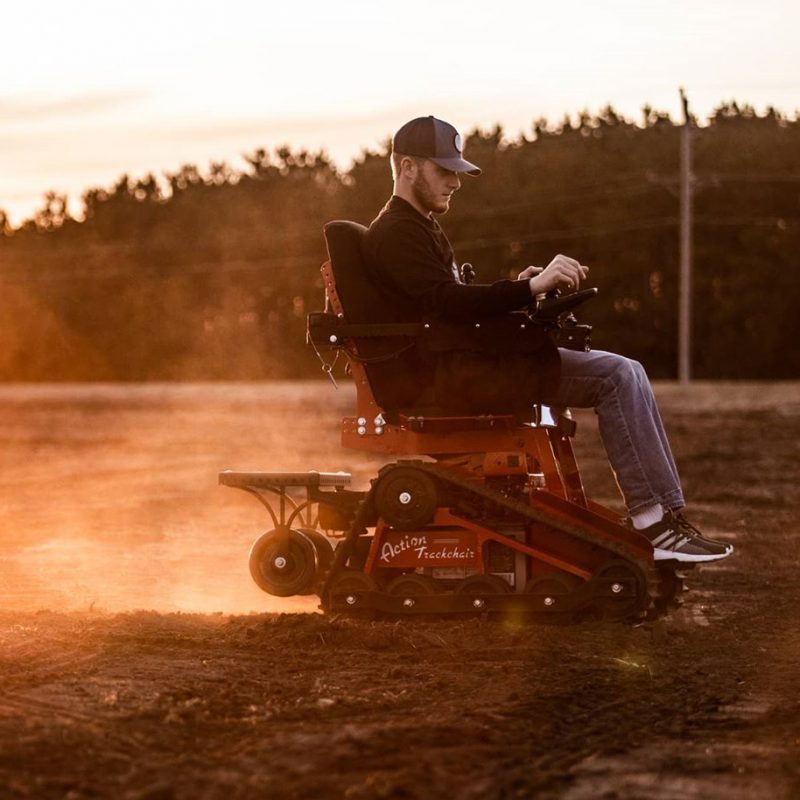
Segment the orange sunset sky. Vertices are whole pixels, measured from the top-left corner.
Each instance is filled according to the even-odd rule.
[[[83,189],[109,185],[124,172],[135,175],[224,159],[240,167],[240,153],[287,143],[294,147],[325,148],[344,169],[363,148],[375,148],[409,117],[433,113],[464,129],[502,123],[510,137],[530,130],[533,119],[544,116],[554,122],[585,107],[594,112],[607,103],[636,120],[645,102],[679,117],[678,86],[687,86],[693,109],[702,120],[721,100],[751,102],[759,111],[772,104],[792,116],[800,106],[800,4],[786,0],[620,0],[564,3],[499,0],[485,4],[407,0],[401,4],[299,0],[292,3],[158,0],[10,3],[3,4],[0,80],[0,205],[16,224],[32,212],[47,189],[68,193],[76,212]]]

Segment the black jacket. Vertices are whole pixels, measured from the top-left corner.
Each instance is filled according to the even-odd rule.
[[[460,281],[449,241],[436,220],[422,215],[403,199],[394,195],[371,224],[363,240],[364,258],[371,282],[397,313],[395,321],[442,320],[452,322],[476,322],[524,308],[532,302],[528,280],[501,280],[491,284],[464,284]],[[409,378],[433,389],[435,403],[449,413],[502,413],[524,410],[557,382],[559,364],[557,350],[542,330],[534,352],[515,353],[500,344],[495,352],[480,352],[458,349],[423,359],[430,372],[426,375],[417,356],[400,357],[397,368],[409,370]]]
[[[523,308],[532,302],[528,280],[501,280],[491,284],[466,285],[460,282],[451,245],[437,221],[421,214],[403,199],[394,195],[371,224],[365,238],[365,256],[372,281],[383,291],[391,296],[407,321],[420,321],[426,318],[454,321],[471,321]]]

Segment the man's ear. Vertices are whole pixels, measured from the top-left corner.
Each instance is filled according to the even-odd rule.
[[[413,180],[415,178],[419,166],[417,160],[408,156],[404,156],[401,160],[400,166],[402,175]]]

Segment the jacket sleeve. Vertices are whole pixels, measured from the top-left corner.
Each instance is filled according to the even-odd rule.
[[[528,280],[502,280],[489,284],[461,284],[442,262],[433,239],[424,229],[409,220],[398,220],[384,231],[372,255],[372,265],[375,279],[380,282],[385,292],[395,292],[420,305],[423,315],[453,321],[467,321],[520,309],[533,302]]]

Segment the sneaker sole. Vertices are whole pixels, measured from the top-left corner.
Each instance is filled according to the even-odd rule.
[[[663,560],[672,560],[689,563],[697,563],[714,561],[723,559],[732,554],[733,550],[732,548],[723,553],[717,554],[687,554],[658,548],[654,548],[653,554],[654,560],[658,561]]]

